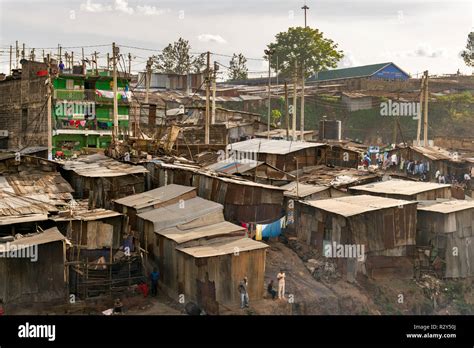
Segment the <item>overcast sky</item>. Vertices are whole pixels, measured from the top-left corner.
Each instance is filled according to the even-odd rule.
[[[141,0],[74,0],[70,1],[48,0],[0,0],[0,71],[7,71],[9,58],[8,47],[15,44],[15,39],[30,48],[37,47],[36,54],[41,56],[42,48],[62,46],[109,45],[114,41],[121,45],[159,50],[180,37],[189,40],[194,52],[208,51],[225,55],[241,52],[249,58],[262,58],[264,48],[278,32],[286,31],[288,27],[304,25],[303,0],[237,0],[185,0],[163,1]],[[345,57],[339,66],[344,67],[392,61],[414,76],[427,68],[432,74],[454,73],[459,69],[467,74],[472,71],[464,65],[458,53],[466,46],[467,35],[473,26],[473,4],[471,0],[445,0],[441,1],[421,0],[309,0],[308,25],[323,31],[325,36],[334,40],[345,53]],[[155,52],[138,49],[122,48],[121,53],[131,52],[133,56],[133,71],[143,69],[145,59]],[[249,69],[256,75],[264,75],[266,61],[249,60]],[[110,46],[100,47],[86,47],[85,52],[88,56],[96,49],[101,57],[111,50]],[[216,60],[228,66],[229,57],[213,56]],[[79,58],[81,53],[81,48],[66,49]],[[106,64],[102,58],[100,65]]]

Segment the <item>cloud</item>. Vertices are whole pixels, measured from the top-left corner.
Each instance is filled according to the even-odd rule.
[[[355,66],[359,65],[358,64],[358,63],[351,51],[347,51],[345,52],[344,53],[344,57],[338,63],[338,68],[347,68]]]
[[[114,5],[115,10],[130,15],[134,13],[134,9],[128,6],[128,2],[125,0],[115,0],[115,7]]]
[[[149,16],[156,15],[161,15],[165,13],[169,13],[171,10],[168,8],[164,9],[156,8],[155,6],[151,6],[145,5],[143,6],[137,6],[136,9],[138,13]]]
[[[202,42],[211,42],[215,43],[224,44],[226,43],[226,40],[219,35],[207,34],[202,34],[198,36],[198,40]]]
[[[416,49],[408,53],[407,55],[413,57],[418,57],[437,58],[442,57],[446,54],[445,53],[443,49],[433,49],[430,45],[426,44],[419,44]]]
[[[93,3],[92,0],[88,0],[84,3],[80,5],[80,9],[81,11],[97,13],[112,11],[112,7],[108,5],[104,5],[99,3]]]

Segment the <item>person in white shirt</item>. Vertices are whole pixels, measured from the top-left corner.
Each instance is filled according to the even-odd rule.
[[[281,299],[285,299],[285,278],[286,276],[283,270],[281,268],[280,271],[277,275],[278,283],[278,298]]]

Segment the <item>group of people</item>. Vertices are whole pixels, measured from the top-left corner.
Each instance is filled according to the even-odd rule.
[[[278,299],[285,299],[285,281],[286,275],[282,268],[277,275],[278,285],[278,293],[274,288],[274,280],[270,280],[267,287],[267,291],[272,297],[274,300],[278,294]],[[241,304],[241,308],[248,308],[249,306],[248,280],[246,276],[240,281],[238,288],[240,296]]]

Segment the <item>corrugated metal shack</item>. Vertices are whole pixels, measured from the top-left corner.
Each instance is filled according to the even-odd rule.
[[[414,200],[434,200],[442,198],[447,199],[451,198],[451,186],[447,184],[442,184],[423,182],[419,182],[404,180],[389,180],[352,187],[349,189],[352,193],[359,194],[366,194],[397,199]]]
[[[141,193],[122,198],[114,201],[114,209],[128,217],[129,232],[138,231],[137,220],[137,215],[144,212],[166,206],[184,200],[190,199],[196,197],[196,187],[185,186],[173,184],[170,184],[165,186]]]
[[[321,143],[305,142],[296,142],[283,140],[253,139],[231,144],[226,147],[229,154],[234,154],[235,157],[240,159],[242,158],[262,161],[285,172],[289,172],[308,166],[313,166],[326,163],[326,157],[327,145]]]
[[[402,168],[399,164],[395,167],[392,166],[388,169],[392,171],[402,172],[409,176],[419,176],[419,173],[413,174],[407,171],[407,162],[409,161],[421,163],[422,162],[429,165],[429,170],[426,176],[431,180],[435,180],[435,173],[439,170],[445,177],[449,178],[453,176],[461,183],[463,179],[463,175],[470,172],[472,164],[464,160],[460,155],[439,147],[429,146],[425,147],[419,146],[409,146],[407,147],[398,147],[395,149],[388,152],[389,156],[396,154],[398,159],[398,164],[402,161],[406,164]]]
[[[0,243],[0,286],[0,298],[7,304],[42,302],[47,302],[55,300],[65,300],[67,295],[67,275],[65,267],[66,253],[65,237],[55,227],[40,233],[25,235],[20,238],[4,243]]]
[[[332,258],[338,266],[338,270],[350,280],[354,278],[358,272],[373,278],[395,277],[402,278],[411,278],[413,274],[413,262],[416,228],[416,202],[405,201],[365,195],[351,196],[321,200],[295,202],[295,219],[297,238],[303,242],[313,246],[324,254],[325,245],[349,245],[364,246],[365,260],[362,261],[354,257]]]
[[[213,289],[215,289],[215,301],[222,305],[231,303],[235,304],[239,302],[238,283],[247,275],[249,283],[248,290],[250,299],[262,299],[265,293],[264,282],[266,251],[267,245],[247,238],[226,242],[218,241],[204,245],[189,247],[178,248],[179,252],[177,257],[178,269],[184,270],[178,274],[178,283],[184,288],[184,293],[195,294],[198,302],[213,303]]]
[[[357,168],[360,163],[363,156],[364,151],[358,148],[347,146],[348,145],[330,144],[326,152],[326,164],[334,166],[353,168]]]
[[[272,222],[280,219],[284,214],[283,209],[283,203],[284,199],[283,195],[284,189],[278,187],[256,183],[227,175],[223,175],[213,172],[204,170],[199,167],[181,164],[170,164],[159,161],[149,162],[145,165],[150,172],[149,179],[152,187],[159,187],[173,183],[188,186],[193,186],[197,188],[197,195],[202,198],[214,201],[223,205],[226,220],[234,222],[255,222],[259,223]]]
[[[465,278],[474,276],[474,244],[473,240],[474,234],[474,201],[453,200],[449,201],[435,202],[431,201],[420,202],[418,209],[418,218],[417,245],[428,247],[429,253],[429,261],[430,267],[438,271],[442,277],[451,278]]]
[[[144,243],[149,267],[159,267],[161,274],[162,285],[172,297],[183,293],[187,299],[194,300],[205,307],[209,313],[218,313],[219,304],[238,302],[237,286],[239,281],[246,275],[249,279],[249,295],[253,298],[263,298],[264,286],[265,254],[263,250],[267,245],[247,238],[245,228],[231,223],[224,220],[222,205],[198,197],[138,214],[139,224],[143,229]]]
[[[57,214],[59,210],[64,208],[72,198],[73,189],[56,171],[56,163],[32,156],[23,156],[19,158],[7,153],[0,161],[0,202],[0,235],[13,235],[17,233],[29,233],[37,230],[38,225],[45,229],[52,226],[47,221],[49,216]]]
[[[87,202],[83,202],[68,211],[61,212],[58,216],[51,218],[58,226],[62,233],[73,243],[68,253],[68,264],[70,273],[70,292],[84,299],[106,293],[112,293],[116,291],[120,291],[125,287],[138,283],[143,280],[142,267],[142,262],[139,252],[134,246],[133,237],[127,234],[124,227],[124,216],[118,212],[104,209],[87,210]]]
[[[75,198],[82,199],[89,199],[89,208],[102,208],[109,209],[113,208],[113,204],[112,200],[143,192],[145,189],[145,175],[148,171],[144,167],[120,162],[101,154],[87,155],[74,160],[68,160],[60,163],[62,167],[62,174],[74,188],[75,194]]]
[[[274,185],[278,186],[284,183],[294,180],[294,176],[264,162],[252,160],[241,160],[229,158],[208,166],[205,168],[213,171],[226,174],[238,175],[252,181],[264,184]]]

